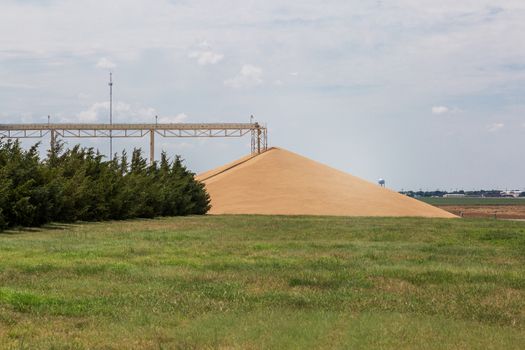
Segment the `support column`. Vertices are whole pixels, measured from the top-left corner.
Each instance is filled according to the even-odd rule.
[[[255,130],[252,129],[250,133],[251,133],[251,153],[252,155],[255,154],[256,150],[256,145],[255,134]]]
[[[257,153],[260,154],[261,152],[261,130],[259,127],[257,130]]]
[[[257,122],[254,124],[255,128],[255,132],[253,136],[255,136],[256,140],[253,140],[254,144],[251,146],[254,148],[253,151],[256,151],[257,155],[261,153],[261,131],[260,126]]]
[[[154,161],[155,147],[155,131],[152,129],[150,129],[150,165],[153,165]]]
[[[268,140],[267,133],[267,129],[266,127],[263,131],[263,150],[266,151],[267,151],[268,147]]]
[[[54,129],[51,129],[50,132],[50,146],[52,150],[54,150],[56,146],[56,133]]]

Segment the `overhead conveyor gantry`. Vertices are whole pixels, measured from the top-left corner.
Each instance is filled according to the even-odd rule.
[[[143,124],[87,124],[53,123],[31,124],[0,124],[0,138],[22,139],[33,138],[43,138],[49,135],[52,145],[56,142],[57,138],[126,138],[150,136],[150,161],[154,162],[155,142],[155,134],[163,137],[194,138],[242,137],[251,134],[251,153],[261,153],[267,149],[267,128],[257,123],[165,123]]]

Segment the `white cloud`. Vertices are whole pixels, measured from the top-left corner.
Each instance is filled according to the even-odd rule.
[[[20,117],[20,121],[24,123],[31,123],[35,122],[35,117],[30,113],[23,113]]]
[[[76,115],[76,119],[81,122],[97,122],[102,117],[102,113],[109,110],[109,103],[105,102],[96,102],[86,110],[82,111]],[[62,122],[63,121],[67,122],[68,121],[74,121],[67,118],[63,118]]]
[[[263,72],[262,68],[252,65],[247,64],[243,65],[239,74],[235,77],[224,82],[225,85],[234,88],[250,87],[262,84],[263,80],[262,75],[263,77]]]
[[[108,59],[104,57],[102,58],[100,58],[96,65],[97,68],[104,69],[112,69],[116,67],[116,64]]]
[[[37,86],[26,84],[16,83],[12,83],[4,81],[3,81],[1,82],[0,83],[0,88],[13,89],[35,89],[36,87]]]
[[[113,123],[126,122],[154,122],[154,118],[156,114],[156,109],[149,107],[142,107],[136,108],[125,102],[117,101],[113,103]],[[61,118],[61,122],[80,122],[91,123],[100,122],[105,123],[109,122],[109,108],[110,106],[108,101],[98,102],[93,104],[87,109],[76,114],[74,118]]]
[[[188,119],[188,117],[185,113],[181,113],[175,116],[167,116],[159,117],[158,122],[161,123],[181,123]]]
[[[207,42],[209,41],[204,40],[202,41],[198,44],[199,47],[203,49],[207,49],[211,48],[211,45]]]
[[[155,123],[155,116],[159,114],[153,107],[137,107],[122,101],[115,101],[113,104],[113,123],[139,123],[141,122],[150,123]],[[64,117],[60,118],[60,122],[109,123],[109,108],[110,106],[108,101],[104,101],[102,102],[95,102],[88,108],[76,114],[73,118],[69,117]],[[181,123],[188,119],[188,115],[184,113],[180,113],[173,116],[159,116],[158,121],[160,123]]]
[[[191,58],[195,58],[197,61],[199,65],[212,65],[216,64],[221,61],[224,57],[224,55],[208,50],[206,51],[197,51],[191,52],[188,56]]]
[[[487,126],[487,130],[490,132],[496,132],[504,128],[505,124],[503,123],[493,123]]]
[[[445,114],[449,112],[450,112],[450,108],[445,106],[435,106],[431,108],[432,112],[432,113],[438,115]]]

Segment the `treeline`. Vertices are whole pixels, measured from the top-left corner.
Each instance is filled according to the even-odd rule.
[[[412,197],[442,197],[447,194],[462,194],[468,197],[484,197],[497,198],[504,197],[503,190],[482,190],[464,191],[466,190],[448,191],[437,190],[433,191],[421,191],[423,190],[415,191],[407,191],[401,190],[400,193]],[[518,196],[525,197],[525,192],[523,192]]]
[[[196,181],[193,174],[183,164],[179,155],[171,162],[164,152],[160,161],[149,166],[140,149],[135,149],[129,158],[125,152],[109,161],[92,148],[82,148],[78,146],[66,150],[60,142],[49,150],[45,159],[39,159],[38,144],[25,151],[18,141],[0,140],[0,230],[18,226],[38,226],[50,222],[96,221],[197,214],[205,214],[210,208],[210,199],[202,184]]]

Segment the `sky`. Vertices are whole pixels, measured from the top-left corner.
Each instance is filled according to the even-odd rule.
[[[269,145],[281,147],[374,182],[383,177],[389,187],[397,190],[472,189],[525,189],[525,0],[329,0],[325,1],[229,0],[75,0],[0,0],[0,123],[46,122],[49,114],[52,122],[108,122],[108,73],[114,75],[114,122],[154,122],[156,114],[161,122],[249,122],[251,115],[269,127]],[[250,139],[157,139],[157,157],[162,148],[170,155],[181,154],[189,168],[198,173],[250,153]],[[114,151],[142,146],[147,154],[148,139],[115,140]],[[82,144],[108,152],[108,140],[82,140]],[[69,146],[81,140],[67,139]]]

